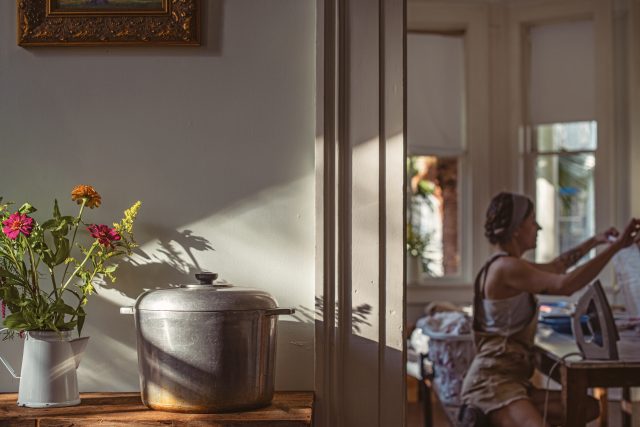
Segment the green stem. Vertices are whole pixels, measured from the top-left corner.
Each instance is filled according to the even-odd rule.
[[[69,247],[72,249],[75,242],[78,226],[80,222],[81,218],[87,199],[83,197],[82,201],[75,225],[71,243]],[[67,272],[68,272],[69,264],[66,264],[61,281],[61,283],[63,283],[65,279]]]
[[[58,296],[57,290],[57,286],[56,282],[53,268],[49,268],[50,276],[52,284],[53,290],[49,295],[50,298],[52,294],[56,294],[56,300]]]
[[[9,248],[8,254],[9,254],[13,262],[16,266],[18,271],[19,271],[23,274],[26,272],[22,271],[22,267],[20,263],[17,260],[14,253],[13,252],[13,248]]]
[[[34,293],[39,296],[39,287],[37,274],[36,270],[37,266],[35,263],[35,258],[30,244],[27,241],[27,245],[31,267],[31,272],[34,290]],[[24,238],[26,242],[26,237],[24,237]]]
[[[80,308],[83,304],[82,303],[82,298],[78,303],[78,305],[76,309],[76,314],[72,315],[71,319],[70,317],[70,322],[74,321],[78,316],[77,313]],[[94,271],[91,276],[88,282],[91,283],[92,283],[95,277],[97,271],[94,267]],[[83,297],[85,296],[83,291]]]
[[[23,268],[24,264],[19,262],[16,257],[15,255],[12,247],[9,247],[9,249],[7,253],[9,254],[11,259],[16,266],[18,272],[20,272],[20,275],[26,279],[26,284],[25,289],[29,291],[34,299],[36,298],[35,293],[34,295],[33,290],[29,285],[29,281],[27,275],[26,268]]]
[[[90,258],[94,250],[98,245],[98,241],[94,242],[90,249],[87,253],[83,261],[76,268],[69,278],[60,289],[60,295],[64,291],[71,282],[75,276]]]

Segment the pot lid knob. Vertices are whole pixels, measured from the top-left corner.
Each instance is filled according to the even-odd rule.
[[[202,272],[200,273],[196,273],[195,275],[196,279],[198,279],[200,283],[200,285],[212,285],[214,280],[218,277],[218,273],[206,272]]]

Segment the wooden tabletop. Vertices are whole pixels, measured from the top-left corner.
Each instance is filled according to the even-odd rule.
[[[584,427],[586,423],[586,415],[588,403],[587,389],[597,387],[631,387],[640,386],[640,340],[632,334],[624,335],[620,333],[622,339],[617,343],[620,360],[584,360],[579,356],[564,356],[580,351],[573,337],[557,333],[544,327],[539,327],[537,335],[534,355],[537,369],[545,375],[549,375],[561,384],[562,415],[563,427]],[[601,414],[606,415],[606,398],[601,404]]]
[[[106,427],[129,426],[171,426],[180,427],[185,426],[202,427],[206,426],[227,427],[245,426],[288,427],[312,426],[313,392],[307,391],[289,391],[285,392],[275,392],[271,406],[251,411],[219,414],[187,414],[157,411],[146,408],[141,402],[139,393],[81,393],[81,405],[71,407],[38,409],[17,407],[17,394],[13,393],[0,394],[0,427],[8,426],[23,427],[90,427],[99,426]]]
[[[621,333],[621,340],[617,342],[619,356],[619,360],[584,360],[579,356],[571,356],[562,361],[568,367],[578,369],[587,369],[607,367],[640,367],[640,339],[636,336],[626,336]],[[555,362],[561,360],[563,356],[573,353],[579,353],[579,349],[573,336],[555,332],[549,328],[542,326],[538,328],[535,342],[537,351],[543,354]]]

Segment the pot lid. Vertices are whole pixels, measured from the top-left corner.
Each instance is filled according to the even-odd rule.
[[[136,310],[196,312],[224,311],[265,310],[277,307],[277,302],[271,295],[266,292],[255,289],[235,286],[225,283],[214,283],[217,273],[203,272],[195,275],[199,283],[180,285],[179,287],[151,290],[145,292],[138,297],[135,304]]]

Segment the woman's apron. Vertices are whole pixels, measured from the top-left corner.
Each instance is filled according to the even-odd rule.
[[[516,400],[528,398],[532,386],[529,380],[533,374],[534,369],[532,349],[537,326],[537,301],[533,294],[529,294],[531,303],[534,307],[532,317],[527,324],[520,329],[512,332],[507,336],[484,332],[477,317],[483,313],[482,304],[484,289],[488,268],[495,260],[507,254],[496,254],[486,263],[477,275],[474,285],[474,311],[473,326],[476,355],[465,377],[462,388],[462,395],[463,403],[476,407],[486,413],[501,408]]]

